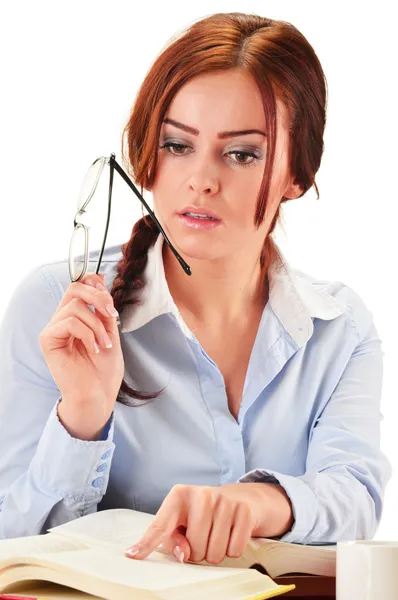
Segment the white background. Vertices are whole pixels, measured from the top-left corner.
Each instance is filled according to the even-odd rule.
[[[1,82],[0,109],[0,160],[1,176],[0,253],[2,260],[0,319],[18,281],[34,266],[67,256],[80,183],[91,163],[99,156],[115,152],[117,160],[121,161],[121,133],[136,93],[148,69],[171,36],[194,21],[213,12],[244,11],[291,22],[307,37],[321,60],[330,89],[324,157],[317,179],[321,197],[318,202],[312,189],[302,199],[284,205],[285,233],[278,229],[277,241],[294,266],[319,278],[341,280],[360,294],[372,312],[383,344],[385,372],[382,402],[382,446],[392,462],[394,473],[387,490],[384,514],[376,538],[398,539],[397,494],[398,485],[397,426],[397,313],[395,296],[397,244],[396,224],[397,208],[397,91],[394,2],[381,1],[368,6],[362,2],[276,1],[224,1],[137,3],[130,0],[58,2],[34,1],[3,3],[0,30]],[[116,174],[109,244],[127,241],[135,221],[141,216],[139,201]]]

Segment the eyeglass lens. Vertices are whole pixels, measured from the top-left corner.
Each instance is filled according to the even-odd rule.
[[[92,164],[85,177],[79,192],[77,207],[77,211],[80,213],[77,220],[88,227],[88,243],[87,270],[93,271],[96,267],[100,250],[102,245],[105,231],[108,208],[109,177],[102,175],[103,170],[109,169],[109,165],[104,163],[104,158],[102,157]],[[77,227],[73,234],[70,251],[70,267],[74,280],[78,279],[81,275],[84,269],[85,243],[85,231],[83,227]]]

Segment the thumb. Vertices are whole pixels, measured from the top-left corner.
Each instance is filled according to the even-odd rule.
[[[172,554],[181,562],[186,562],[190,559],[191,551],[190,545],[186,537],[180,532],[176,529],[173,533],[169,535],[166,539],[162,540],[163,546],[167,552]]]
[[[103,284],[104,284],[107,289],[108,289],[108,287],[105,279],[105,275],[101,273],[97,274],[99,275],[101,279]]]

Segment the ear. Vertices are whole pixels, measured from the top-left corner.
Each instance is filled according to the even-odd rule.
[[[291,199],[296,199],[303,194],[304,189],[303,188],[301,184],[297,183],[292,180],[290,180],[285,188],[283,195],[284,198]]]

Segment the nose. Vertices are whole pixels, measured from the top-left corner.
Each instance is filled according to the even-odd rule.
[[[211,168],[208,163],[206,164],[201,163],[192,171],[189,177],[189,185],[194,192],[199,195],[202,194],[211,195],[218,193],[220,185],[219,178],[216,172],[216,170]]]

